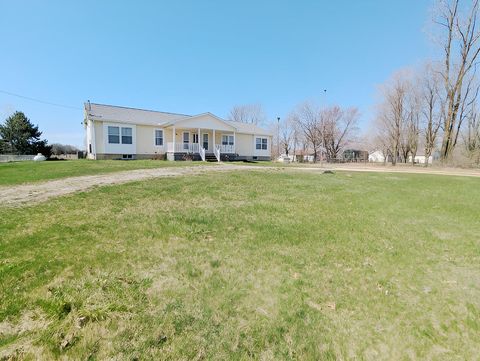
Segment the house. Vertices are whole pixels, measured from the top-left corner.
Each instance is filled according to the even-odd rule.
[[[385,162],[385,157],[383,152],[379,150],[376,150],[368,155],[368,161],[371,162],[381,162],[381,163]]]
[[[299,163],[309,162],[313,162],[314,160],[314,154],[313,150],[305,149],[299,149],[301,150],[296,150],[292,160],[295,162],[301,162]],[[322,154],[324,152],[318,152],[317,155],[317,160],[321,162]]]
[[[84,106],[85,115],[84,122],[86,132],[87,158],[94,159],[132,159],[205,160],[217,161],[224,160],[271,160],[271,153],[272,133],[255,125],[225,120],[211,113],[204,113],[196,115],[188,115],[92,103],[88,102]]]
[[[343,152],[343,161],[348,162],[365,162],[369,159],[369,155],[368,151],[355,149],[348,149]]]
[[[424,153],[419,153],[417,154],[416,154],[414,159],[414,163],[419,164],[425,164],[426,162],[426,157]],[[433,156],[429,156],[428,160],[428,164],[432,164],[433,160]],[[408,158],[408,162],[411,163],[412,161],[412,156],[411,154]]]

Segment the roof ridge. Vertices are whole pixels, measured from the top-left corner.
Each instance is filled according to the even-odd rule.
[[[148,109],[131,107],[115,105],[98,103],[90,102],[90,104],[95,105],[111,107],[127,109],[143,111],[159,113],[175,115],[186,116],[191,117],[191,115],[180,113],[168,112],[164,111],[160,111]]]

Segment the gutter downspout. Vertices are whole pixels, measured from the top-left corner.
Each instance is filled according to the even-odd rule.
[[[97,160],[96,147],[95,127],[95,125],[93,119],[91,119],[92,129],[92,150],[94,158],[94,160]]]

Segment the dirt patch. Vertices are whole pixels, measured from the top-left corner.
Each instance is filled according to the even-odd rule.
[[[8,321],[4,321],[0,322],[0,337],[3,337],[13,335],[20,335],[26,332],[42,329],[48,325],[48,322],[43,316],[32,311],[28,311],[21,316],[17,323],[13,323]]]
[[[327,169],[329,170],[355,172],[367,172],[390,173],[428,174],[437,175],[462,176],[473,177],[480,177],[480,170],[475,169],[445,168],[432,167],[428,168],[408,165],[401,165],[393,166],[389,165],[385,166],[381,165],[357,164],[348,163],[346,164],[325,164],[311,165],[295,167],[291,166],[290,169],[311,170],[309,171],[319,170],[323,171]]]
[[[422,168],[414,167],[385,167],[361,165],[334,165],[326,167],[321,165],[317,166],[296,167],[292,166],[287,167],[238,165],[225,163],[217,166],[203,166],[147,169],[133,170],[113,173],[96,175],[73,177],[32,184],[27,184],[15,186],[0,186],[0,206],[14,206],[42,202],[51,198],[82,191],[86,191],[96,186],[118,184],[155,178],[188,175],[195,175],[213,172],[252,170],[263,171],[312,171],[322,173],[327,169],[332,169],[340,171],[361,172],[402,173],[429,174],[459,176],[480,177],[480,171],[475,170]]]
[[[27,184],[15,186],[6,186],[0,187],[0,205],[5,206],[14,206],[18,205],[42,202],[52,198],[76,192],[89,190],[91,187],[125,183],[149,179],[153,178],[189,175],[196,175],[208,172],[216,172],[242,170],[247,168],[254,169],[260,169],[260,167],[251,166],[229,165],[220,165],[216,166],[175,167],[169,168],[145,169],[127,171],[105,174],[86,176],[73,177],[32,184]]]

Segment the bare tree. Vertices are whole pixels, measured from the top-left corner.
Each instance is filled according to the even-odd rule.
[[[380,129],[379,133],[386,137],[386,142],[389,144],[388,149],[390,154],[392,165],[396,164],[402,150],[402,137],[404,133],[408,117],[407,96],[410,85],[405,74],[400,72],[395,74],[391,80],[381,88],[381,95],[382,99],[378,109],[377,120],[377,125]]]
[[[280,139],[279,140],[281,149],[282,149],[284,154],[288,156],[290,153],[290,151],[293,147],[294,153],[299,140],[298,131],[295,116],[291,114],[291,115],[287,116],[284,120],[280,122],[279,127],[280,127],[279,134]]]
[[[313,148],[314,156],[314,162],[318,161],[318,153],[321,148],[322,138],[321,140],[320,123],[320,111],[318,107],[314,104],[310,102],[306,102],[297,107],[297,109],[293,115],[296,123],[303,134],[305,140],[304,147],[305,148],[309,145]]]
[[[420,126],[420,115],[419,110],[415,112],[410,114],[410,121],[408,125],[408,132],[409,146],[411,157],[411,161],[413,166],[415,164],[415,160],[419,146]]]
[[[422,104],[421,100],[421,92],[418,86],[418,81],[412,81],[408,89],[407,98],[407,119],[406,130],[409,153],[411,156],[411,161],[413,166],[415,163],[415,158],[419,147],[420,129],[421,108]],[[406,156],[408,161],[408,153]]]
[[[410,134],[409,123],[405,122],[404,124],[403,122],[400,132],[399,154],[399,158],[403,163],[407,163],[408,161],[408,157],[411,151],[410,146]]]
[[[295,117],[291,115],[290,117],[292,130],[292,137],[291,143],[292,141],[293,154],[295,158],[297,154],[297,151],[300,147],[303,148],[305,143],[304,139],[303,134],[299,126],[298,122],[295,121]]]
[[[352,141],[358,130],[357,126],[359,117],[359,113],[357,108],[342,109],[338,106],[335,106],[322,110],[320,114],[320,132],[323,146],[326,152],[327,161],[337,159],[340,152],[348,144]]]
[[[477,28],[479,0],[472,0],[471,5],[463,15],[460,0],[440,0],[438,8],[439,15],[435,22],[444,30],[443,36],[444,64],[441,73],[443,80],[446,94],[445,109],[445,116],[443,122],[443,137],[441,151],[442,160],[449,160],[456,145],[463,121],[466,118],[461,116],[462,109],[466,108],[464,104],[470,102],[469,97],[465,93],[473,93],[468,89],[472,83],[468,79],[472,79],[480,49],[480,33]]]
[[[422,74],[418,82],[419,86],[422,117],[422,130],[424,138],[424,143],[425,167],[428,167],[429,159],[436,145],[438,135],[442,125],[444,116],[444,99],[441,93],[441,80],[438,72],[436,72],[431,64],[427,64],[422,70]]]
[[[476,110],[476,106],[473,104],[471,115],[468,119],[466,130],[464,135],[464,139],[465,149],[469,158],[476,164],[480,164],[480,116]]]
[[[260,124],[266,121],[266,114],[261,104],[255,103],[256,104],[235,105],[230,111],[228,118],[229,120],[234,121],[245,123]]]

